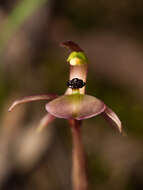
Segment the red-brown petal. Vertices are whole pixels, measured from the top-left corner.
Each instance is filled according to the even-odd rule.
[[[42,95],[38,95],[28,96],[18,100],[14,101],[8,110],[8,111],[12,111],[14,108],[16,106],[20,104],[34,101],[42,100],[46,100],[53,99],[57,97],[57,95],[51,94],[46,94]]]
[[[69,118],[71,118],[79,120],[90,118],[99,114],[103,112],[105,108],[105,107],[104,103],[100,100],[92,96],[80,94],[75,94],[73,95],[65,95],[55,99],[47,104],[46,105],[46,110],[51,114],[59,118],[71,119]]]
[[[56,118],[54,116],[48,113],[40,120],[40,122],[37,128],[37,132],[40,132],[52,122],[54,122],[52,121]]]
[[[116,114],[116,113],[112,111],[109,107],[106,106],[106,107],[102,115],[103,115],[104,118],[108,121],[119,130],[120,133],[122,133],[122,125],[120,120]]]

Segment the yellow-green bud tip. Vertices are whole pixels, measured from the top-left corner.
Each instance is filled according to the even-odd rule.
[[[79,65],[87,63],[88,60],[86,56],[83,52],[77,52],[75,51],[71,53],[68,58],[67,61],[70,62],[71,65]]]

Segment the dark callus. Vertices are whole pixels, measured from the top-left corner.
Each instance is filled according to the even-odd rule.
[[[68,87],[74,89],[78,89],[83,87],[83,85],[84,87],[86,83],[84,82],[83,81],[83,80],[77,78],[73,78],[73,79],[68,81],[67,84]]]

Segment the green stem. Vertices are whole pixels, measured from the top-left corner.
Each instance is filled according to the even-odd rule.
[[[81,136],[81,121],[75,120],[70,120],[70,121],[72,132],[73,147],[72,154],[72,180],[73,190],[88,190],[88,183],[87,176],[86,163],[85,156],[84,152],[83,147]]]

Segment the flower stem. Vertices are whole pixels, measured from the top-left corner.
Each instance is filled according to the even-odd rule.
[[[72,180],[73,190],[88,190],[88,184],[87,175],[86,164],[85,155],[83,150],[83,146],[81,136],[81,121],[75,120],[74,119],[69,121],[71,126],[72,134],[73,145],[72,156]]]

